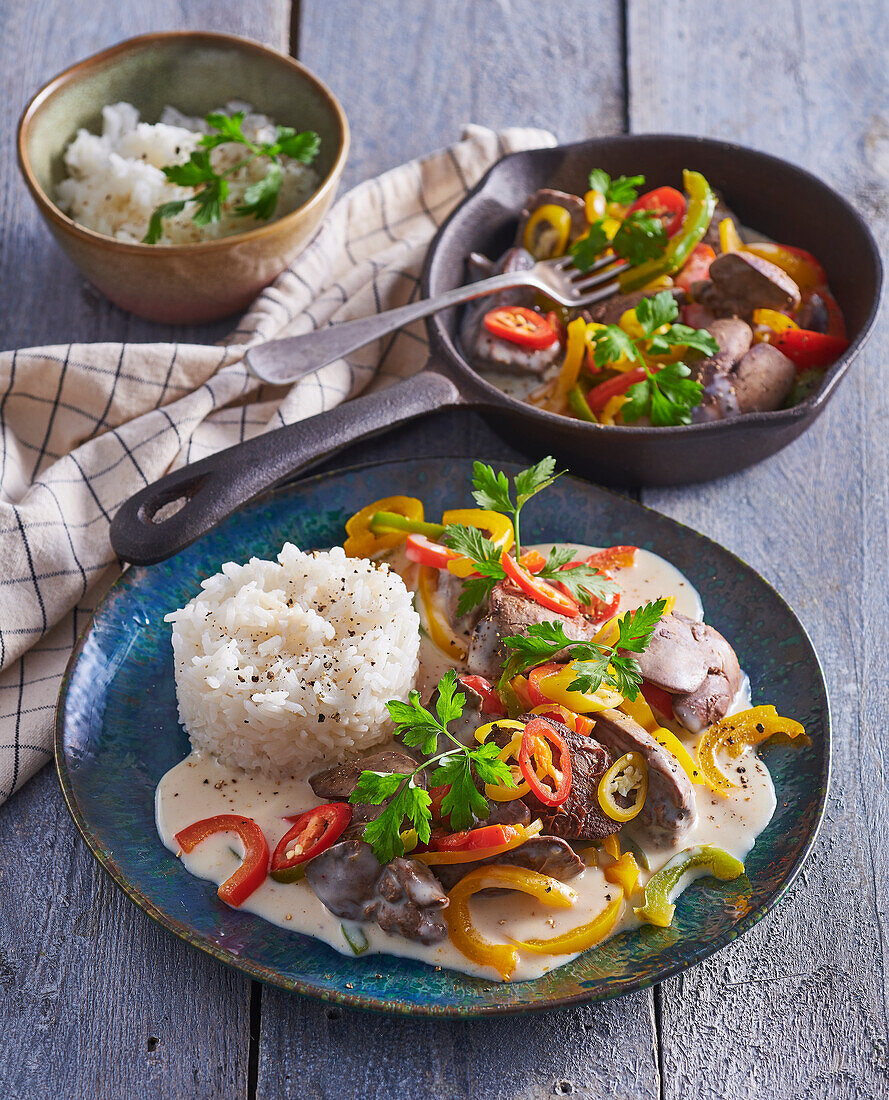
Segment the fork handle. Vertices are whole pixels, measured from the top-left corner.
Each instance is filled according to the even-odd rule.
[[[498,275],[395,309],[301,335],[263,343],[249,350],[246,355],[246,364],[252,373],[266,383],[286,384],[301,378],[309,371],[320,368],[397,329],[442,309],[503,290],[529,284],[528,271],[518,271]]]

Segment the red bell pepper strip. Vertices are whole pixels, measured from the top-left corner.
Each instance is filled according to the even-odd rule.
[[[849,341],[843,338],[808,330],[791,328],[777,334],[771,342],[789,358],[793,361],[799,372],[814,368],[823,368],[830,365],[845,352],[849,345]]]
[[[639,367],[618,375],[593,387],[587,395],[587,401],[591,410],[595,413],[601,412],[612,397],[625,392],[633,385],[644,380],[647,376],[644,368]],[[650,369],[654,372],[655,366]]]
[[[424,535],[415,533],[409,535],[405,544],[406,555],[410,561],[423,565],[439,569],[445,569],[449,561],[462,557],[458,552],[433,541]]]
[[[439,836],[432,836],[430,843],[431,849],[437,851],[472,851],[494,847],[507,843],[522,833],[520,829],[510,825],[496,824]]]
[[[652,684],[647,681],[643,681],[640,689],[643,696],[651,708],[666,717],[672,717],[672,697],[667,691]]]
[[[710,245],[701,243],[696,246],[679,274],[674,277],[674,284],[683,289],[688,290],[694,282],[708,279],[710,265],[716,258],[715,251]]]
[[[552,346],[558,339],[557,333],[546,319],[530,308],[519,306],[498,307],[484,316],[484,327],[494,336],[533,350],[540,350]]]
[[[484,677],[477,675],[462,675],[458,677],[460,683],[471,689],[481,696],[483,713],[490,715],[502,716],[506,713],[505,708],[494,686]]]
[[[196,822],[175,834],[176,841],[184,852],[189,853],[206,838],[220,832],[232,832],[237,834],[244,846],[245,852],[243,861],[237,870],[217,888],[218,897],[232,907],[239,907],[266,879],[269,865],[269,847],[262,829],[254,820],[233,814],[223,814]]]
[[[531,670],[527,675],[527,691],[532,704],[536,706],[551,702],[539,689],[538,684],[544,678],[562,671],[564,666],[557,663],[548,663]]]
[[[304,864],[330,847],[340,836],[352,819],[352,807],[347,803],[329,803],[284,819],[293,822],[293,826],[278,843],[271,860],[271,877],[280,882],[294,882],[304,874]]]
[[[682,227],[687,208],[687,202],[684,195],[676,189],[669,186],[662,186],[643,195],[629,208],[628,215],[640,210],[648,211],[660,219],[668,238],[673,237]]]
[[[546,608],[564,616],[575,617],[579,614],[579,608],[575,601],[543,580],[534,576],[521,566],[508,553],[502,553],[501,563],[508,578],[526,594]]]
[[[533,718],[525,727],[519,752],[519,765],[523,776],[539,801],[548,806],[559,806],[567,799],[571,791],[572,781],[571,756],[567,744],[549,723],[539,718]],[[549,787],[539,779],[532,758],[537,738],[545,739],[559,751],[559,761],[556,767],[559,773],[555,788]]]

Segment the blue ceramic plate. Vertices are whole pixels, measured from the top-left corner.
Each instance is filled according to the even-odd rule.
[[[567,476],[529,505],[522,525],[530,542],[571,538],[593,544],[634,544],[653,550],[674,563],[700,591],[708,621],[730,639],[751,679],[754,703],[770,703],[806,725],[805,744],[770,744],[763,750],[777,790],[777,812],[747,860],[747,875],[732,883],[699,880],[681,897],[671,929],[649,927],[622,935],[536,981],[502,985],[380,954],[359,959],[342,956],[318,941],[223,906],[210,883],[192,877],[161,844],[154,829],[153,796],[159,777],[188,752],[188,741],[177,721],[171,646],[163,614],[184,604],[223,561],[273,556],[286,539],[310,550],[340,543],[346,518],[367,502],[398,492],[423,498],[429,515],[470,503],[471,461],[434,459],[387,463],[327,475],[283,488],[242,510],[178,556],[149,568],[132,568],[112,588],[72,655],[59,700],[56,739],[57,764],[64,793],[76,823],[99,861],[137,905],[181,938],[255,978],[287,989],[350,1005],[409,1014],[456,1017],[524,1011],[606,998],[645,987],[692,966],[753,926],[787,890],[812,846],[823,812],[829,779],[830,723],[825,684],[816,654],[800,622],[776,592],[742,561],[703,536],[628,499]]]

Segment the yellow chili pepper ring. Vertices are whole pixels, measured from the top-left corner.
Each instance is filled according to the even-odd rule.
[[[382,551],[396,547],[406,540],[409,531],[392,531],[377,533],[371,529],[371,523],[375,515],[380,512],[394,513],[407,519],[422,522],[424,518],[424,508],[420,499],[404,496],[392,496],[373,502],[352,516],[346,523],[347,538],[344,544],[345,555],[352,557],[370,557]]]
[[[623,823],[631,820],[637,816],[643,808],[648,788],[648,769],[644,756],[637,752],[630,752],[617,759],[605,773],[599,783],[597,793],[599,804],[603,812],[611,819]],[[635,791],[635,797],[629,806],[624,806],[616,801],[615,795],[628,796]]]
[[[506,516],[492,510],[476,509],[457,509],[446,511],[443,516],[444,526],[457,525],[477,528],[485,534],[498,550],[508,552],[514,544],[514,530],[511,520]],[[461,578],[465,578],[476,572],[474,563],[470,559],[462,557],[450,561],[447,566],[449,572]]]

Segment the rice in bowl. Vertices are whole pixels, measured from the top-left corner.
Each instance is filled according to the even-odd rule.
[[[101,135],[81,129],[65,151],[64,162],[68,177],[59,183],[55,193],[59,207],[76,222],[104,235],[133,244],[143,241],[153,211],[162,204],[193,198],[194,189],[171,183],[163,173],[164,166],[186,163],[210,128],[203,119],[186,115],[168,105],[157,124],[140,121],[139,111],[131,104],[123,102],[103,107]],[[221,219],[199,227],[193,220],[194,207],[164,219],[159,245],[182,245],[229,236],[269,223],[237,215],[236,208],[244,202],[247,189],[265,175],[270,163],[268,157],[257,157],[228,176],[229,192],[221,207]],[[315,169],[289,157],[282,157],[282,182],[273,221],[296,209],[314,193],[321,182]],[[275,141],[278,127],[268,116],[253,111],[250,105],[234,100],[218,113],[244,112],[243,133],[256,144]],[[230,142],[214,147],[209,156],[215,172],[223,172],[244,161],[245,147]]]
[[[347,557],[342,548],[305,554],[288,542],[274,561],[253,558],[247,564],[225,563],[221,572],[202,582],[201,591],[183,608],[164,617],[171,624],[179,716],[195,750],[213,753],[224,763],[277,778],[305,774],[320,762],[336,762],[388,739],[392,728],[385,702],[408,697],[418,671],[419,621],[411,596],[400,576],[383,563]]]

